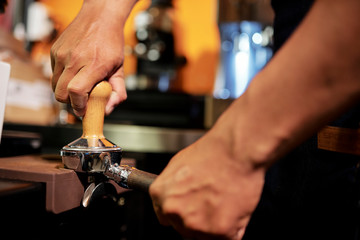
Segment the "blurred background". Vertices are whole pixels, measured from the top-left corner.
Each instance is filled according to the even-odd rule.
[[[128,99],[117,107],[114,112],[105,118],[104,135],[109,139],[124,149],[124,158],[134,159],[138,168],[155,173],[160,173],[172,156],[178,151],[200,138],[215,122],[218,117],[231,103],[245,91],[255,74],[263,68],[272,56],[273,15],[269,0],[139,0],[127,21],[125,28],[125,59],[124,64]],[[53,43],[76,16],[82,5],[82,0],[8,0],[4,13],[0,15],[0,61],[11,64],[10,79],[8,83],[2,140],[0,146],[0,157],[6,158],[20,155],[39,154],[55,161],[59,161],[59,151],[64,145],[81,136],[81,120],[75,117],[68,105],[57,102],[54,98],[50,83],[51,74],[50,49]],[[145,236],[157,236],[151,239],[180,239],[172,230],[159,226],[152,211],[151,202],[148,197],[137,193],[127,192],[110,199],[110,212],[121,212],[124,216],[120,219],[98,213],[105,206],[101,203],[95,212],[101,217],[105,217],[114,221],[123,239],[145,239]],[[64,232],[74,230],[74,219],[83,220],[89,212],[84,213],[82,209],[75,209],[65,213],[51,217],[46,213],[42,224]],[[36,202],[34,211],[41,212],[45,211],[38,200],[44,190],[41,184],[29,192]],[[18,208],[16,201],[10,201],[13,208]],[[0,189],[0,203],[9,197],[2,197]],[[12,199],[17,199],[15,195],[10,195]],[[27,208],[21,213],[26,215]]]
[[[185,0],[141,0],[136,5],[129,18],[125,27],[125,59],[124,63],[127,89],[130,98],[109,117],[113,122],[174,127],[211,127],[217,115],[211,107],[205,108],[205,101],[208,97],[218,99],[234,99],[241,95],[253,77],[266,63],[272,57],[272,13],[269,1],[213,0],[199,0],[190,3]],[[52,72],[49,54],[52,44],[77,14],[81,7],[83,0],[24,0],[9,0],[4,14],[0,15],[1,39],[1,61],[11,62],[12,67],[8,98],[8,106],[5,117],[6,122],[32,123],[44,125],[72,123],[76,122],[68,108],[54,101],[51,91],[47,91]],[[28,88],[29,82],[33,82],[32,86]],[[35,112],[35,107],[42,108]],[[38,93],[31,96],[31,92]],[[142,101],[144,97],[148,101]]]

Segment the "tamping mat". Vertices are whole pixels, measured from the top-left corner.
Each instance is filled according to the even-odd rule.
[[[80,206],[84,192],[84,187],[79,178],[76,172],[70,169],[65,169],[63,165],[60,161],[48,160],[39,155],[23,155],[25,156],[8,157],[0,158],[0,178],[9,179],[21,180],[35,182],[42,182],[46,184],[46,210],[57,214]],[[135,166],[135,159],[122,159],[122,163],[131,166]],[[121,188],[116,184],[115,185],[118,193],[120,193],[129,190]]]
[[[63,168],[63,164],[61,162],[52,160],[47,160],[38,155],[26,155],[24,156],[8,157],[0,158],[0,178],[20,180],[45,183],[46,187],[46,210],[55,213],[60,213],[79,206],[84,192],[84,188],[77,175],[73,170]]]

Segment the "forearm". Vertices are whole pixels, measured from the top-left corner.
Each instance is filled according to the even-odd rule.
[[[81,9],[79,14],[85,14],[91,17],[99,17],[108,19],[108,21],[116,21],[124,24],[133,7],[138,0],[108,0],[104,1],[94,0],[84,0],[83,5]]]
[[[231,136],[231,143],[234,147],[230,150],[235,158],[247,159],[252,162],[269,164],[288,152],[322,126],[348,108],[359,99],[360,87],[360,41],[360,22],[357,17],[360,6],[359,1],[317,1],[303,23],[263,71],[253,80],[245,94],[238,98],[219,121],[219,125],[229,122],[227,134]]]

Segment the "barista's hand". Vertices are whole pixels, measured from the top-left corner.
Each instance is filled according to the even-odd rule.
[[[95,84],[103,80],[108,80],[112,86],[113,92],[106,107],[106,113],[109,114],[117,104],[126,99],[126,91],[124,83],[123,62],[123,27],[127,17],[136,0],[116,0],[98,1],[86,0],[84,3],[78,15],[54,44],[51,50],[51,58],[53,73],[52,84],[56,99],[61,102],[70,102],[76,115],[83,116],[85,112],[89,93]]]
[[[194,239],[220,239],[237,240],[242,238],[252,213],[258,204],[262,190],[265,172],[265,168],[255,168],[249,164],[241,161],[233,156],[233,149],[228,144],[232,140],[223,138],[227,135],[220,126],[213,129],[196,142],[175,155],[168,165],[150,187],[150,193],[155,211],[161,224],[166,225],[171,225],[184,236]]]

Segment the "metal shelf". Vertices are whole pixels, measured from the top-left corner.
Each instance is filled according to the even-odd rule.
[[[191,144],[201,137],[208,130],[202,129],[197,129],[169,128],[146,126],[115,124],[104,123],[104,134],[106,138],[122,148],[127,152],[152,153],[175,153],[180,150]],[[82,128],[81,124],[67,125],[43,126],[8,124],[3,125],[5,130],[25,131],[37,133],[41,134],[42,149],[47,153],[56,153],[65,145],[80,137],[82,133]]]

